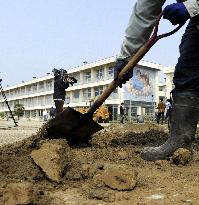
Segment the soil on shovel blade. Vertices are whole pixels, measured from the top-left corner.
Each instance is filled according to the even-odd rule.
[[[77,147],[69,147],[64,139],[56,139],[56,143],[62,146],[67,146],[67,153],[62,157],[67,157],[68,163],[63,175],[59,183],[52,180],[45,173],[33,160],[30,156],[33,150],[39,150],[44,143],[55,143],[55,140],[51,140],[42,138],[42,129],[37,134],[18,142],[0,147],[0,205],[25,204],[50,205],[93,205],[97,204],[140,205],[169,204],[178,205],[199,204],[199,161],[197,135],[194,144],[194,152],[193,159],[186,163],[175,163],[171,160],[163,161],[150,162],[140,159],[140,153],[144,146],[159,146],[167,140],[169,133],[164,131],[163,127],[151,123],[135,124],[131,123],[121,124],[116,123],[108,126],[93,135],[90,147],[85,147],[81,146]]]

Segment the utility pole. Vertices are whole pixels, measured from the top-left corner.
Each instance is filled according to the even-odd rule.
[[[165,86],[164,90],[165,94],[165,101],[167,97],[167,88],[166,81],[166,77],[164,78],[165,82]]]
[[[154,95],[152,95],[152,102],[153,114],[155,120],[155,102]]]

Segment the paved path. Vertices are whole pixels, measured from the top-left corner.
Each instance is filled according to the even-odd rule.
[[[23,120],[19,121],[18,125],[20,126],[16,127],[15,128],[13,121],[9,120],[10,121],[0,120],[0,146],[18,141],[31,136],[32,134],[36,133],[38,129],[42,126],[43,122],[39,121],[27,121]]]

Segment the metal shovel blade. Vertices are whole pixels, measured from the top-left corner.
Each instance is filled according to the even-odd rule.
[[[65,110],[54,118],[49,121],[48,124],[46,131],[46,136],[49,138],[62,138],[67,139],[67,140],[70,144],[74,144],[87,143],[91,137],[91,135],[100,130],[104,128],[103,127],[97,123],[93,121],[92,116],[89,116],[89,113],[83,114],[75,110],[68,106]]]

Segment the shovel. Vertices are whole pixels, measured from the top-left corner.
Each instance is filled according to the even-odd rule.
[[[162,12],[159,16],[157,21],[154,27],[153,33],[150,38],[143,47],[141,47],[119,74],[116,80],[113,80],[100,96],[97,99],[92,105],[87,112],[88,113],[83,114],[75,110],[70,107],[68,107],[61,113],[53,119],[50,120],[46,129],[46,136],[49,138],[63,138],[67,139],[68,143],[72,145],[78,145],[82,143],[89,143],[89,139],[91,138],[91,135],[104,128],[97,123],[93,121],[93,114],[103,103],[118,86],[121,82],[122,79],[125,74],[133,71],[133,69],[137,64],[155,43],[162,38],[167,37],[173,34],[179,30],[183,25],[180,25],[170,32],[161,35],[157,35],[159,23],[162,16]]]

